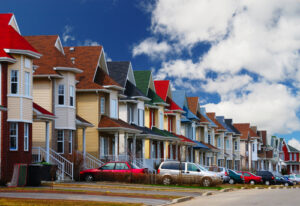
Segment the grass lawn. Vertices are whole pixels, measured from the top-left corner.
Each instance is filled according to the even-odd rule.
[[[53,206],[98,206],[102,205],[109,206],[140,206],[144,204],[126,203],[122,203],[102,202],[90,201],[86,201],[58,200],[53,200],[41,199],[43,200],[36,199],[16,198],[0,198],[0,205],[4,205],[9,206],[13,205],[24,206],[33,206],[31,205],[38,206],[46,206],[44,205]]]

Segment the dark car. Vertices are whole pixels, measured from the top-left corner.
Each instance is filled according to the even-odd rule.
[[[289,179],[282,176],[275,176],[275,184],[278,185],[291,186],[295,185],[294,184],[292,181],[288,180]]]
[[[258,171],[257,170],[256,175],[261,176],[264,184],[267,185],[275,184],[275,177],[272,172],[268,171]]]
[[[90,181],[99,180],[109,180],[114,177],[114,174],[118,174],[123,176],[127,178],[132,174],[141,173],[147,173],[149,169],[145,168],[139,168],[133,164],[129,162],[109,162],[105,164],[104,164],[98,168],[84,170],[80,172],[80,180]]]
[[[229,182],[231,184],[240,183],[244,183],[244,179],[242,175],[240,174],[239,174],[233,170],[228,169],[230,179]]]

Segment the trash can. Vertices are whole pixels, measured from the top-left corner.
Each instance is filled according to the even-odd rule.
[[[37,164],[31,164],[29,165],[28,166],[28,171],[27,175],[28,173],[27,180],[27,186],[39,186],[41,185],[42,175],[42,167],[44,166]]]
[[[56,178],[57,165],[45,164],[43,164],[41,170],[41,180],[46,181],[54,181],[58,178]]]

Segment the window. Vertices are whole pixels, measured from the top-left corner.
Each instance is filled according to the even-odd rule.
[[[31,68],[31,60],[27,58],[25,58],[25,67],[27,68]]]
[[[176,123],[176,133],[179,134],[180,134],[180,120],[177,120]]]
[[[100,108],[101,106],[100,110],[101,114],[105,114],[105,97],[101,97],[100,102]]]
[[[172,132],[173,131],[172,124],[172,117],[169,116],[168,119],[168,131]]]
[[[18,70],[11,70],[11,94],[18,94]]]
[[[195,141],[196,137],[196,130],[195,123],[193,123],[192,128],[192,139],[194,139]]]
[[[294,153],[294,158],[295,162],[297,159],[297,155],[298,154]]]
[[[18,124],[16,123],[10,123],[10,149],[12,151],[17,151],[18,149]]]
[[[30,96],[30,73],[29,72],[25,72],[25,94],[26,96]]]
[[[70,130],[69,137],[69,154],[72,154],[72,146],[73,134],[72,130]]]
[[[290,157],[289,160],[292,160],[292,153],[290,153]]]
[[[238,150],[238,145],[236,140],[234,143],[234,149],[237,150]]]
[[[252,151],[255,152],[255,144],[252,144]]]
[[[128,105],[128,122],[130,125],[133,121],[133,109],[131,105]]]
[[[150,127],[151,129],[154,125],[155,127],[155,112],[152,108],[150,111]]]
[[[113,118],[117,118],[118,117],[117,106],[117,100],[116,99],[112,99],[111,102],[111,117]]]
[[[164,116],[162,111],[160,111],[160,121],[159,119],[160,123],[159,121],[160,126],[160,129],[163,130],[164,128]]]
[[[26,123],[24,125],[24,151],[28,151],[29,149],[29,125],[30,124]]]
[[[219,149],[221,146],[221,138],[219,137],[217,141],[218,147]]]
[[[69,90],[70,94],[70,104],[69,102],[70,106],[74,106],[74,99],[75,95],[74,86],[70,86],[70,92]]]
[[[64,85],[59,85],[58,90],[58,104],[60,105],[64,105]]]
[[[115,163],[108,163],[100,168],[102,169],[100,170],[113,170],[115,166]]]
[[[245,144],[246,148],[247,153],[248,151],[248,143]]]
[[[162,166],[161,165],[161,169],[177,170],[185,170],[185,163],[173,162],[164,162]]]
[[[139,116],[138,121],[138,125],[142,127],[144,126],[144,110],[140,109],[138,109],[138,118]]]
[[[226,141],[226,148],[229,149],[230,149],[230,145],[228,144],[230,144],[228,138]]]
[[[192,171],[195,172],[199,171],[199,168],[198,168],[193,164],[188,163],[188,171]]]
[[[208,136],[208,144],[211,144],[211,138],[209,133]]]
[[[64,153],[64,131],[62,130],[58,130],[57,143],[57,152],[60,153]]]
[[[116,163],[115,170],[128,170],[129,169],[126,163]]]

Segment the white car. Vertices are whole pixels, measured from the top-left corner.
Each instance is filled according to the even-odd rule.
[[[292,174],[288,175],[284,175],[289,178],[289,180],[297,184],[300,184],[300,175],[295,174]]]

